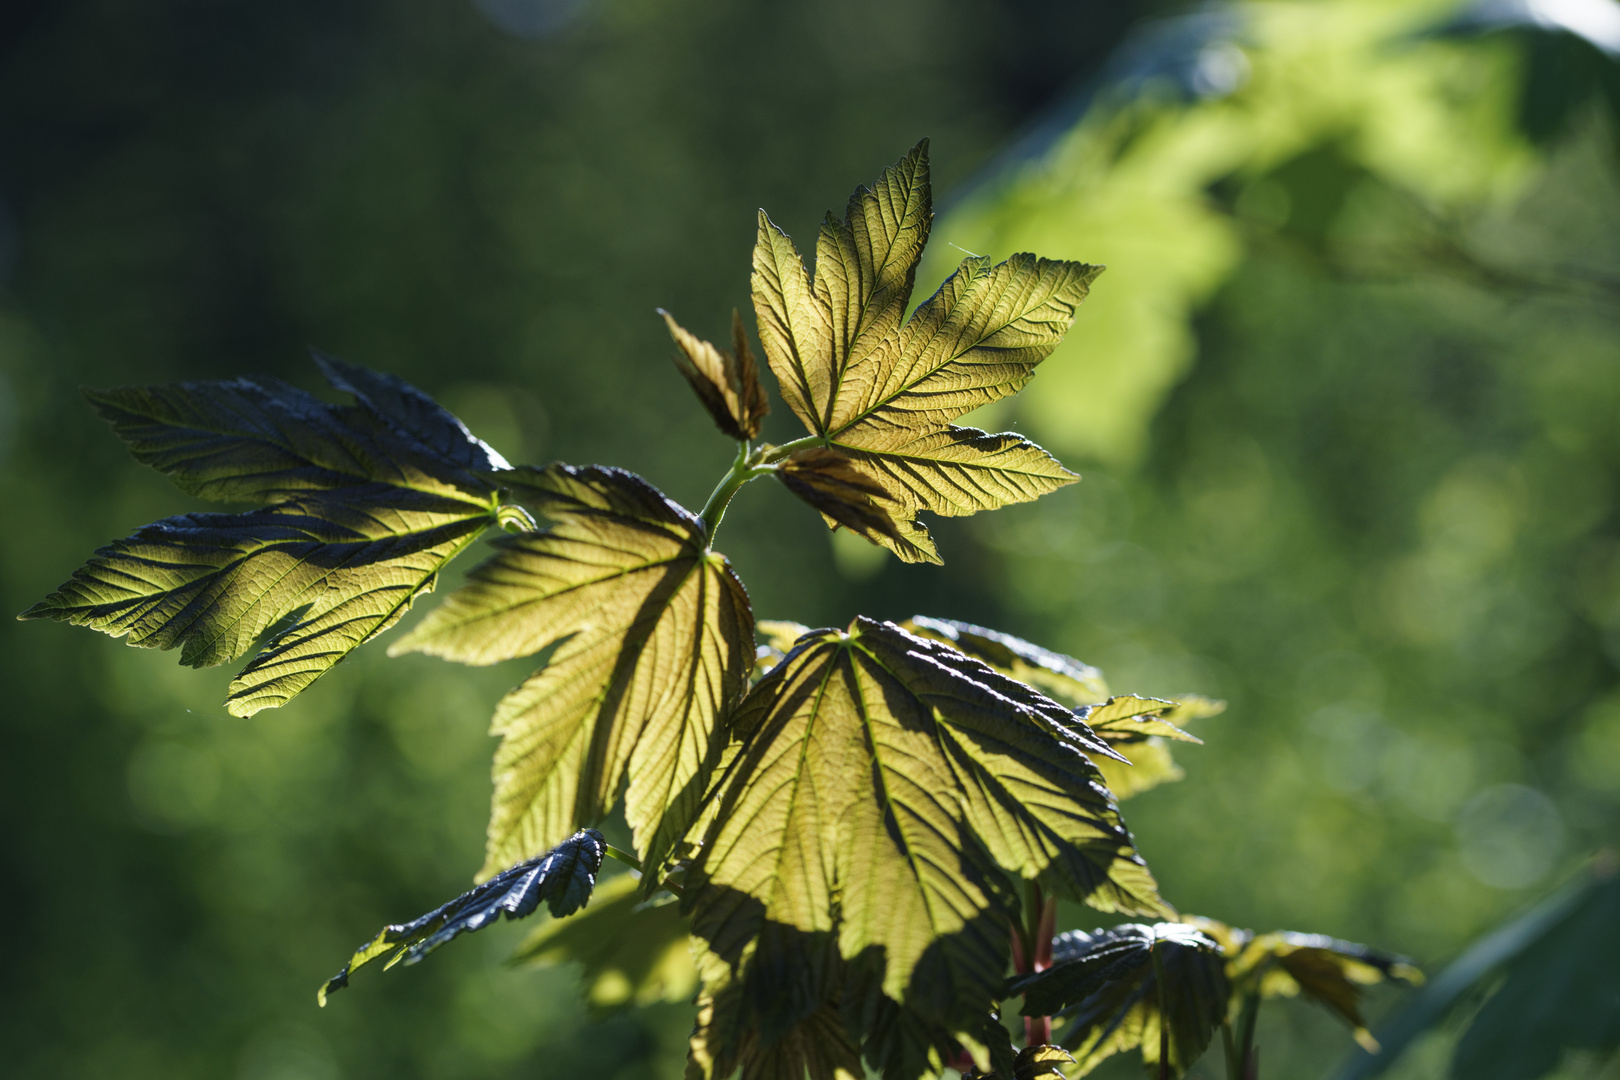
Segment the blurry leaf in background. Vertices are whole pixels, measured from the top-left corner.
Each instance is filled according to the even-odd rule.
[[[547,966],[573,962],[582,965],[582,981],[587,1002],[598,1011],[660,1002],[683,1003],[690,1002],[699,981],[688,943],[689,924],[672,896],[643,900],[636,878],[625,873],[597,886],[588,908],[568,918],[549,921],[530,934],[512,956],[513,963]]]
[[[544,530],[497,539],[497,554],[469,574],[468,582],[390,650],[390,656],[417,651],[478,666],[535,654],[562,642],[540,670],[499,703],[492,730],[504,738],[495,758],[495,789],[484,875],[608,814],[624,786],[624,807],[639,854],[649,868],[659,867],[692,820],[713,762],[720,713],[740,696],[753,661],[749,596],[723,556],[710,550],[702,522],[634,474],[613,467],[555,465],[495,474],[516,500],[555,522]]]
[[[1190,318],[1232,273],[1257,229],[1326,230],[1354,180],[1336,195],[1314,175],[1279,181],[1268,176],[1317,147],[1332,147],[1347,165],[1448,213],[1490,205],[1521,191],[1532,159],[1514,132],[1508,59],[1443,41],[1403,40],[1444,16],[1445,3],[1393,4],[1354,0],[1319,3],[1233,4],[1158,25],[1139,34],[1081,100],[1090,105],[1070,130],[1013,149],[995,173],[944,215],[937,231],[942,239],[972,250],[1067,249],[1110,268],[1102,284],[1109,302],[1090,305],[1044,377],[1009,411],[1027,421],[1036,436],[1060,451],[1125,465],[1141,459],[1149,421],[1167,392],[1186,374],[1196,350]],[[1258,224],[1220,208],[1207,194],[1220,181],[1250,194]],[[938,250],[923,273],[941,269]]]
[[[1052,966],[1045,971],[1015,979],[1008,986],[1009,995],[1023,994],[1025,1016],[1053,1015],[1071,1020],[1059,1041],[1074,1053],[1080,1077],[1116,1053],[1139,1048],[1145,1065],[1161,1063],[1161,1037],[1167,1038],[1170,1076],[1181,1077],[1204,1052],[1216,1028],[1225,1020],[1230,991],[1218,943],[1194,928],[1178,923],[1126,924],[1091,932],[1071,931],[1054,939]]]
[[[1576,880],[1539,905],[1479,940],[1379,1029],[1380,1053],[1359,1056],[1335,1074],[1335,1080],[1368,1080],[1389,1071],[1418,1037],[1443,1021],[1473,996],[1490,993],[1483,1006],[1468,1019],[1451,1062],[1450,1075],[1460,1080],[1537,1080],[1555,1071],[1570,1050],[1583,1050],[1611,1056],[1620,1046],[1620,882],[1612,853],[1605,852]]]
[[[355,406],[331,406],[277,380],[184,383],[89,392],[88,396],[140,460],[164,473],[189,494],[224,501],[266,501],[272,508],[243,514],[191,514],[159,521],[100,550],[68,583],[21,615],[89,626],[142,647],[182,648],[182,664],[209,667],[242,656],[267,634],[262,650],[232,682],[226,708],[238,717],[284,704],[361,644],[392,627],[419,594],[432,590],[440,570],[494,522],[494,488],[473,473],[507,464],[430,398],[402,380],[316,355],[331,385],[355,396]]]
[[[321,987],[317,1002],[324,1007],[328,994],[348,986],[352,972],[386,954],[385,970],[399,963],[414,964],[464,932],[476,932],[504,917],[518,920],[533,914],[544,900],[554,919],[570,915],[588,903],[606,851],[606,843],[601,833],[586,828],[546,853],[508,868],[468,892],[406,924],[388,925],[371,941],[361,946],[340,972]]]

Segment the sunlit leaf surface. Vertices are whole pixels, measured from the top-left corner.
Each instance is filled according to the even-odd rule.
[[[788,404],[821,445],[802,451],[778,472],[783,482],[832,520],[893,551],[905,561],[940,561],[917,513],[959,516],[1031,499],[1078,479],[1039,447],[1015,434],[989,434],[949,423],[967,412],[1017,392],[1063,338],[1100,267],[1018,254],[1000,264],[973,255],[907,319],[903,320],[932,217],[926,141],[881,176],[871,189],[857,189],[842,220],[829,215],[819,233],[813,280],[790,239],[761,212],[753,275],[754,304],[764,350]]]
[[[470,664],[488,664],[556,647],[545,665],[499,704],[491,730],[503,738],[494,762],[495,790],[484,874],[544,849],[580,826],[601,821],[625,787],[625,810],[639,851],[650,867],[658,865],[692,820],[717,743],[717,718],[742,695],[753,660],[753,620],[747,594],[722,555],[709,550],[701,521],[633,474],[613,468],[556,464],[498,474],[516,500],[555,522],[542,531],[499,538],[497,555],[471,572],[468,581],[390,652],[420,651]]]
[[[1101,672],[1090,666],[1008,634],[957,621],[916,616],[900,625],[915,634],[948,643],[1005,674],[1037,688],[1058,701],[1074,707],[1077,716],[1128,760],[1101,757],[1096,762],[1110,791],[1121,800],[1185,776],[1171,754],[1165,740],[1202,742],[1182,729],[1181,724],[1223,712],[1226,703],[1192,694],[1169,700],[1128,695],[1110,698]]]
[[[183,490],[208,499],[266,502],[267,508],[240,514],[196,513],[161,520],[103,548],[62,587],[22,615],[89,626],[143,647],[181,648],[181,662],[196,667],[237,660],[269,633],[262,649],[231,684],[226,708],[239,717],[284,704],[359,645],[392,626],[418,595],[433,588],[438,571],[496,519],[495,488],[476,474],[506,463],[424,394],[398,379],[317,355],[329,382],[357,398],[354,405],[331,406],[275,379],[195,382],[90,392],[89,397],[139,459],[167,474]]]
[[[715,786],[706,834],[687,881],[709,1010],[705,1075],[719,1075],[747,1032],[770,1047],[839,999],[869,1062],[889,1076],[917,1075],[952,1039],[972,1032],[989,1012],[1008,960],[1007,922],[1017,879],[1038,879],[1055,893],[1110,911],[1161,911],[1155,887],[1088,755],[1106,755],[1109,750],[1061,706],[944,644],[917,638],[890,624],[860,618],[846,631],[816,631],[761,680],[738,710],[727,768]]]
[[[510,867],[448,903],[408,923],[386,926],[374,939],[358,948],[346,966],[320,989],[317,999],[323,1007],[329,994],[347,986],[352,972],[376,959],[386,957],[385,970],[399,963],[413,964],[462,933],[480,930],[503,917],[516,920],[529,916],[544,901],[555,918],[570,915],[585,905],[590,896],[607,847],[600,833],[589,829],[580,831],[548,853]]]

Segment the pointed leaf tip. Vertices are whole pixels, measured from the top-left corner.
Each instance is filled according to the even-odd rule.
[[[757,438],[769,406],[739,313],[733,311],[732,352],[725,352],[681,327],[669,312],[659,307],[656,312],[663,318],[676,347],[675,364],[722,432],[738,440]]]

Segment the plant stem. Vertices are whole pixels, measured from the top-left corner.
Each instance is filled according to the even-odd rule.
[[[737,455],[730,470],[720,481],[707,501],[700,515],[711,544],[731,499],[743,484],[774,471],[778,462],[807,447],[824,444],[825,440],[820,436],[808,436],[777,446],[762,446],[755,451],[746,440],[739,442]]]
[[[1260,998],[1258,988],[1246,993],[1239,1018],[1238,1031],[1238,1062],[1241,1068],[1241,1080],[1255,1080],[1258,1074],[1257,1049],[1254,1044]]]
[[[604,845],[606,855],[630,867],[639,873],[643,872],[643,863],[635,856],[612,845]],[[684,893],[683,887],[666,877],[659,885],[677,897],[683,897]]]
[[[1042,888],[1035,882],[1026,882],[1024,926],[1014,928],[1014,960],[1020,974],[1028,974],[1042,971],[1051,966],[1051,940],[1055,921],[1056,899],[1044,897]],[[1025,1021],[1026,1046],[1037,1046],[1049,1044],[1051,1040],[1051,1016],[1026,1016]]]

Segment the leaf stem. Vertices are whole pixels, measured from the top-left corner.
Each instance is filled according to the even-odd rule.
[[[610,844],[604,845],[606,855],[630,867],[639,873],[643,872],[643,864],[637,857]],[[659,885],[676,897],[684,897],[684,889],[667,876]]]
[[[802,449],[825,443],[824,437],[812,435],[777,446],[765,445],[754,450],[746,440],[739,441],[737,455],[729,471],[720,481],[708,499],[700,515],[711,544],[731,499],[742,485],[776,470],[777,463]]]

